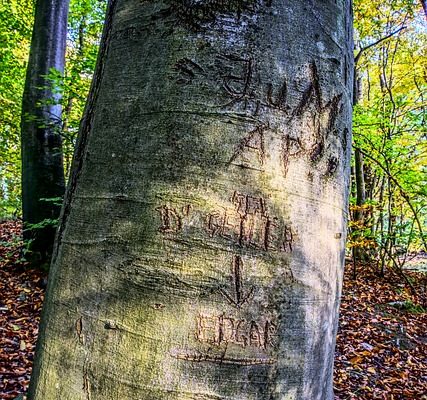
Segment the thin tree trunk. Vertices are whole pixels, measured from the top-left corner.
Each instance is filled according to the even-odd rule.
[[[30,241],[29,250],[29,258],[36,264],[49,264],[55,235],[56,226],[54,221],[59,217],[61,199],[64,194],[65,189],[62,154],[62,142],[60,134],[61,124],[61,107],[59,103],[59,95],[53,82],[46,78],[50,71],[54,69],[62,73],[64,68],[68,10],[68,0],[38,0],[35,9],[35,18],[25,88],[23,96],[21,132],[22,156],[22,200],[24,229],[24,239]]]
[[[68,97],[65,110],[63,110],[63,127],[62,125],[63,137],[65,138],[64,155],[64,162],[65,176],[67,180],[70,172],[71,162],[72,157],[71,157],[69,149],[74,147],[74,135],[68,132],[69,126],[69,121],[73,108],[75,97],[74,98],[75,93],[71,91]],[[86,16],[84,16],[80,22],[78,32],[78,56],[82,58],[84,57],[85,42],[84,41],[84,31],[86,24]],[[67,141],[69,142],[67,147]]]
[[[361,229],[363,229],[365,221],[365,212],[363,208],[362,208],[365,203],[366,196],[365,189],[364,164],[363,160],[363,156],[359,148],[355,148],[354,153],[355,165],[356,195],[356,204],[357,208],[354,214],[354,220],[357,224],[355,228],[355,232],[354,236],[356,241],[361,238]],[[356,259],[355,262],[361,261],[365,261],[366,257],[366,253],[364,250],[364,248],[359,245],[355,247],[353,255]]]
[[[363,156],[359,148],[355,148],[355,166],[356,188],[356,205],[360,207],[364,205],[366,199],[365,184],[364,169],[364,165]],[[356,218],[358,220],[363,218],[363,211],[358,211]]]
[[[200,399],[286,399],[331,400],[334,348],[344,256],[351,143],[352,59],[350,1],[313,3],[263,0],[191,2],[184,0],[157,1],[117,0],[110,4],[97,69],[80,134],[51,273],[30,393],[31,400],[118,399]]]
[[[355,242],[360,242],[360,230],[362,225],[363,227],[364,213],[362,207],[365,202],[365,188],[364,167],[363,156],[360,151],[360,149],[356,147],[354,150],[354,157],[355,163],[354,168],[354,172],[356,187],[356,205],[357,207],[354,213],[354,221],[357,224],[354,229],[353,235]],[[353,106],[356,106],[359,101],[361,94],[361,80],[358,75],[357,62],[362,53],[360,51],[358,55],[355,59],[353,87]],[[354,280],[356,275],[356,264],[364,259],[364,250],[358,243],[353,249],[352,255],[353,257],[354,270],[353,274]]]
[[[384,174],[382,178],[380,193],[379,196],[379,207],[380,209],[378,226],[379,225],[380,238],[379,259],[379,265],[378,272],[380,276],[384,276],[385,266],[385,253],[383,249],[385,245],[384,228],[384,209],[385,207],[384,196],[386,177]]]

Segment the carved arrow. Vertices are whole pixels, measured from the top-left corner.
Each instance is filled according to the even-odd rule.
[[[231,293],[221,288],[220,289],[221,294],[235,307],[240,308],[251,296],[253,292],[254,288],[252,286],[246,294],[243,287],[243,279],[242,275],[243,271],[243,262],[240,256],[234,255],[231,269],[232,287],[232,291]]]

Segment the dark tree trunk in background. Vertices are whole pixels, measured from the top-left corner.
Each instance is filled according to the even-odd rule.
[[[366,197],[365,186],[365,182],[364,163],[363,156],[359,148],[355,147],[354,150],[355,167],[354,168],[356,188],[356,205],[360,207],[365,203]],[[357,63],[361,54],[360,51],[358,55],[355,59],[353,87],[353,106],[357,105],[360,99],[361,95],[361,80],[358,74]],[[355,220],[358,221],[363,219],[363,213],[359,210],[355,212]]]
[[[351,115],[353,67],[350,0],[311,2],[292,0],[116,0],[110,5],[94,81],[82,126],[55,250],[30,392],[31,400],[121,399],[160,400],[301,400],[333,400],[332,371],[344,258],[351,141]]]
[[[364,172],[364,163],[363,156],[360,151],[360,149],[356,148],[354,154],[355,152],[355,165],[356,187],[356,205],[361,207],[365,203],[366,197],[365,185]],[[361,216],[356,220],[364,218],[361,214]]]
[[[424,15],[427,21],[427,1],[425,0],[421,0],[422,7],[424,12]]]
[[[61,107],[58,103],[60,99],[55,87],[55,83],[45,77],[53,68],[62,74],[64,69],[66,43],[68,10],[69,0],[38,0],[35,9],[35,18],[25,87],[23,97],[21,131],[22,161],[22,200],[24,229],[24,239],[30,241],[28,257],[34,265],[49,264],[56,230],[54,221],[59,217],[61,200],[65,189],[62,154],[62,142],[60,134],[61,124]]]

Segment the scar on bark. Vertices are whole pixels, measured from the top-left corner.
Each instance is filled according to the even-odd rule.
[[[285,109],[286,104],[287,92],[287,86],[286,81],[285,79],[277,94],[276,100],[273,99],[273,86],[270,82],[267,87],[267,101],[268,105],[281,110]]]
[[[309,65],[311,83],[305,91],[300,102],[292,114],[291,119],[296,116],[300,116],[307,111],[310,104],[314,104],[316,110],[313,118],[313,122],[315,133],[315,142],[308,151],[309,158],[312,163],[316,163],[323,158],[325,147],[325,137],[334,129],[338,115],[339,115],[342,94],[335,95],[327,104],[323,105],[322,98],[322,94],[318,69],[316,64],[314,61]],[[336,162],[328,161],[328,168],[329,174],[332,174],[337,164]],[[326,112],[327,120],[326,127],[322,123],[322,117]],[[285,162],[288,161],[285,154]]]
[[[314,145],[310,150],[309,154],[310,156],[310,160],[314,163],[320,160],[322,157],[324,150],[324,140],[323,136],[320,136]]]
[[[113,321],[112,321],[108,320],[110,321],[105,321],[104,328],[104,329],[109,330],[115,330],[119,329],[118,325]]]
[[[252,116],[256,116],[260,110],[261,100],[256,94],[257,84],[256,70],[253,57],[244,57],[239,54],[219,54],[216,59],[220,61],[219,78],[223,80],[221,84],[223,91],[232,99],[227,101],[223,104],[219,104],[220,107],[225,108],[237,105],[245,110],[250,109]],[[225,73],[224,70],[231,70],[231,72]]]
[[[244,69],[239,76],[230,74],[223,76],[223,87],[226,92],[231,96],[240,99],[247,95],[249,91],[253,75],[253,60],[251,57],[247,58],[243,58],[234,54],[218,55],[218,59],[226,60],[232,63],[232,65],[236,63],[241,63],[244,65]],[[243,84],[243,88],[240,90],[235,90],[230,84],[233,82],[239,82]]]
[[[270,239],[270,234],[273,225],[277,227],[277,223],[276,225],[273,220],[268,217],[265,224],[264,231],[263,240],[263,244],[264,250],[268,251],[270,247],[270,242],[269,237]]]
[[[195,362],[209,362],[217,364],[232,365],[240,365],[244,366],[257,365],[265,365],[275,364],[277,361],[271,358],[256,358],[252,357],[242,358],[232,357],[216,356],[200,353],[180,353],[172,354],[172,356],[180,360],[190,361]]]
[[[346,126],[346,128],[344,128],[341,139],[342,149],[343,147],[343,152],[345,153],[347,152],[348,140],[349,134],[349,130]]]
[[[294,232],[291,227],[290,227],[286,225],[285,226],[282,239],[282,249],[285,253],[289,253],[293,251],[294,236]]]
[[[248,320],[223,314],[219,315],[199,314],[196,320],[197,328],[196,327],[195,337],[198,342],[218,346],[225,346],[225,349],[231,343],[246,348],[249,346],[265,350],[276,347],[277,329],[277,324],[269,319],[262,321],[256,321],[252,319]],[[223,356],[226,356],[224,351]]]
[[[310,83],[308,87],[304,92],[302,97],[298,105],[295,109],[290,118],[291,119],[297,116],[301,116],[308,108],[310,104],[314,103],[317,113],[322,114],[329,111],[328,120],[326,130],[329,131],[333,129],[340,110],[340,105],[343,95],[341,94],[336,95],[325,105],[323,105],[322,98],[322,93],[318,69],[316,64],[314,61],[309,65],[310,77]]]
[[[190,213],[192,209],[192,205],[190,204],[183,206],[182,209],[182,214],[185,216],[189,216]]]
[[[328,112],[328,120],[326,128],[318,127],[317,138],[315,145],[312,148],[310,152],[310,158],[312,162],[316,162],[322,158],[324,150],[325,142],[325,135],[327,135],[334,130],[335,124],[340,111],[340,107],[342,96],[342,94],[338,94],[333,97],[326,105],[321,107],[321,113]],[[333,174],[338,164],[337,158],[333,163],[333,159],[329,159],[328,164],[328,174]],[[335,165],[335,169],[334,169],[333,165]]]
[[[339,163],[338,157],[332,156],[328,159],[327,174],[329,175],[333,175],[336,171],[338,167]]]
[[[83,344],[84,344],[83,326],[83,324],[82,317],[81,317],[77,319],[75,325],[76,332],[80,343]]]
[[[329,113],[327,129],[328,132],[332,130],[334,128],[340,109],[339,105],[340,105],[343,94],[338,94],[333,97],[332,100],[325,105],[324,109],[329,109]]]
[[[252,215],[259,214],[268,217],[267,212],[266,201],[263,197],[259,197],[246,194],[235,191],[232,196],[231,201],[234,205],[237,213],[243,218],[248,215]]]
[[[229,302],[232,305],[239,308],[244,304],[248,302],[252,295],[254,290],[253,286],[248,290],[244,291],[243,280],[243,262],[240,256],[234,254],[231,269],[232,290],[229,292],[222,289],[221,292]]]
[[[195,31],[199,31],[205,29],[204,25],[215,23],[219,15],[234,15],[240,18],[243,13],[249,13],[251,14],[257,11],[263,6],[271,7],[271,0],[206,0],[202,1],[196,0],[172,0],[171,3],[170,10],[176,15],[179,24],[184,26],[189,29]]]
[[[181,75],[177,80],[177,83],[183,84],[187,84],[191,83],[198,73],[202,75],[205,71],[200,65],[193,61],[187,58],[182,58],[176,62],[173,68],[176,71]]]
[[[87,357],[84,362],[83,369],[83,388],[82,388],[85,393],[86,397],[87,400],[91,400],[91,390],[89,376],[88,362]]]
[[[144,33],[148,33],[149,31],[148,26],[140,27],[136,27],[132,26],[130,27],[116,31],[111,36],[112,40],[137,40],[143,37]]]

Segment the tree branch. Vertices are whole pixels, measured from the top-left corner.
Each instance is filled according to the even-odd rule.
[[[408,205],[412,212],[418,227],[420,234],[421,240],[423,244],[425,251],[427,251],[427,243],[423,231],[421,221],[420,221],[416,210],[412,203],[411,203],[409,195],[405,192],[403,188],[394,176],[377,160],[366,152],[359,148],[360,152],[366,157],[373,161],[390,179],[397,187],[399,189],[402,196]]]
[[[364,52],[370,48],[375,46],[393,36],[405,29],[408,27],[404,26],[403,26],[398,29],[383,37],[375,41],[360,49],[354,60],[354,63],[356,66],[360,58],[363,53]]]

